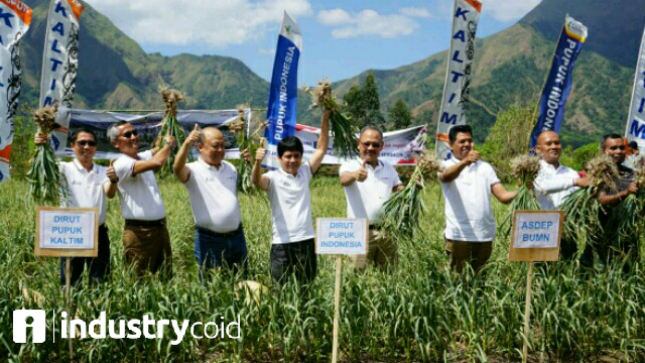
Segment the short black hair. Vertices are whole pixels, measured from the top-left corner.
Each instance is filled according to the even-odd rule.
[[[76,129],[75,129],[70,132],[69,139],[70,143],[75,143],[80,133],[86,133],[91,134],[94,139],[94,141],[98,141],[95,133],[92,129],[85,127],[81,127]]]
[[[622,141],[623,137],[620,135],[615,133],[611,133],[609,134],[603,135],[600,146],[602,150],[604,150],[606,145],[606,140],[609,139],[621,139]]]
[[[297,152],[304,154],[304,148],[302,143],[300,139],[294,136],[288,136],[283,139],[281,139],[277,146],[278,157],[281,158],[284,153],[288,151]]]
[[[632,149],[636,150],[640,149],[638,147],[638,143],[636,141],[632,141],[629,143],[629,147]]]
[[[449,133],[449,137],[450,143],[454,143],[456,139],[457,134],[460,133],[466,133],[470,134],[471,138],[473,136],[472,129],[470,125],[455,125],[450,128]]]

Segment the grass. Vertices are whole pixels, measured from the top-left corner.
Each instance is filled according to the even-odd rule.
[[[185,337],[179,345],[171,346],[172,335],[156,340],[76,339],[74,343],[77,359],[90,362],[117,361],[259,361],[330,361],[333,308],[334,257],[319,257],[319,275],[304,301],[293,284],[286,284],[281,294],[264,294],[258,303],[245,303],[245,294],[235,294],[232,280],[217,276],[206,287],[199,283],[193,249],[193,222],[186,190],[178,183],[170,179],[160,182],[165,203],[173,249],[174,278],[170,284],[151,278],[137,280],[124,265],[121,238],[123,224],[117,199],[110,201],[108,218],[113,270],[110,282],[99,287],[73,290],[74,315],[89,321],[97,318],[100,311],[106,311],[109,319],[140,319],[146,312],[157,318],[199,321],[218,321],[223,316],[228,322],[240,314],[243,338],[239,341]],[[343,361],[494,361],[519,361],[522,344],[522,329],[526,264],[507,262],[508,241],[497,238],[493,255],[483,277],[474,278],[469,272],[460,277],[446,271],[447,259],[443,251],[443,200],[439,186],[434,183],[423,193],[428,212],[422,219],[423,236],[400,242],[400,267],[390,275],[371,269],[361,275],[356,274],[345,264],[341,314],[340,356]],[[534,282],[530,344],[531,361],[543,354],[545,361],[644,360],[645,355],[645,275],[639,266],[628,276],[618,266],[586,274],[576,265],[557,263],[538,270]],[[12,340],[12,311],[21,307],[61,312],[65,306],[64,294],[59,284],[59,260],[54,258],[37,258],[33,256],[35,206],[28,199],[28,183],[13,180],[0,185],[0,275],[0,355],[10,361],[43,362],[68,360],[66,340],[51,341],[51,318],[46,343],[16,345]],[[269,252],[271,236],[270,208],[264,195],[241,195],[242,216],[249,248],[249,278],[270,287]],[[346,208],[344,193],[336,178],[321,177],[312,181],[313,217],[344,217]],[[499,223],[506,214],[507,208],[494,201],[494,212]]]

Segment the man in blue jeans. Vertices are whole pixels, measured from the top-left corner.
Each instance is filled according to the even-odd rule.
[[[224,266],[230,268],[235,275],[241,270],[242,274],[246,276],[247,256],[247,247],[241,223],[240,209],[237,197],[237,171],[233,165],[223,160],[226,152],[224,135],[216,127],[209,127],[201,131],[196,124],[194,129],[188,136],[176,155],[173,170],[178,179],[186,186],[190,196],[192,210],[196,226],[194,250],[200,267],[200,279],[204,281],[204,275],[208,270]],[[193,145],[199,150],[200,155],[197,161],[186,164],[186,159]]]

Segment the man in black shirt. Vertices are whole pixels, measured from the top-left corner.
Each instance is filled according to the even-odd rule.
[[[638,187],[635,182],[635,175],[633,170],[623,165],[626,155],[626,147],[622,137],[616,134],[604,135],[601,144],[601,152],[612,158],[618,168],[619,176],[614,180],[615,186],[607,186],[599,192],[598,199],[603,206],[600,216],[600,220],[603,231],[600,236],[593,237],[600,262],[606,264],[616,261],[626,260],[626,262],[638,260],[638,236],[635,229],[626,233],[620,234],[618,230],[618,218],[615,212],[617,207],[630,195],[638,192]],[[583,254],[582,265],[593,266],[593,251],[588,245]]]

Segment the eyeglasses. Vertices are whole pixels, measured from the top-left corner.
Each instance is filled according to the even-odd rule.
[[[371,146],[374,148],[379,148],[381,145],[381,143],[373,142],[362,142],[361,144],[365,147],[367,148]]]
[[[95,147],[97,145],[96,141],[81,140],[81,141],[74,142],[80,146],[84,147],[85,146]]]
[[[133,130],[131,131],[125,132],[122,136],[128,139],[132,137],[133,136],[137,136],[138,134],[137,130]]]

